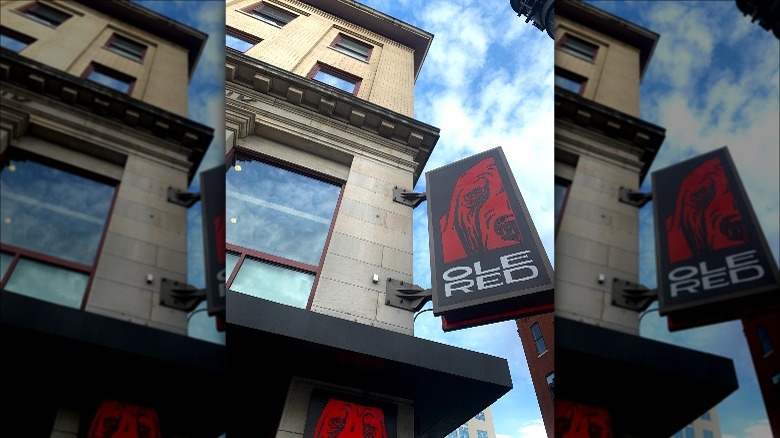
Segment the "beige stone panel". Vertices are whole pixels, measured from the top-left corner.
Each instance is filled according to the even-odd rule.
[[[155,266],[169,272],[176,273],[182,275],[186,278],[187,272],[187,252],[176,251],[160,247],[162,248],[158,248],[157,255],[155,259]]]
[[[598,102],[633,116],[639,117],[639,91],[640,87],[639,50],[614,40],[610,45],[601,76],[600,84],[593,99]]]
[[[109,232],[114,232],[121,235],[174,250],[180,251],[186,248],[187,237],[185,232],[175,233],[167,231],[155,226],[134,220],[120,215],[116,215],[111,217],[111,222],[109,226]]]
[[[145,320],[148,320],[151,314],[152,300],[153,291],[129,286],[125,284],[99,277],[96,277],[93,281],[88,300],[87,306],[91,308],[98,308],[128,316]]]
[[[638,236],[635,230],[627,225],[605,226],[584,218],[569,213],[567,205],[567,213],[560,225],[559,232],[564,232],[583,237],[628,251],[636,251],[638,244]]]
[[[408,403],[400,402],[397,406],[398,429],[397,432],[399,437],[409,437],[414,436],[414,403]]]
[[[353,171],[353,176],[350,177],[351,181],[345,186],[344,191],[343,198],[389,211],[394,214],[411,217],[414,211],[410,206],[393,201],[392,189],[384,193],[377,193],[361,187],[356,184],[360,179],[362,183],[371,184],[370,177],[366,178],[364,175],[355,176]]]
[[[97,158],[47,141],[30,135],[26,135],[22,137],[14,140],[14,146],[55,160],[63,162],[84,170],[100,175],[106,176],[113,179],[120,180],[124,169],[119,165],[108,162]]]
[[[330,27],[330,21],[322,17],[315,15],[306,16],[301,15],[290,22],[276,32],[266,31],[273,34],[265,40],[261,52],[258,46],[249,51],[248,55],[269,63],[273,65],[303,76],[307,76],[313,65],[305,66],[302,61],[313,47],[313,42],[320,40]],[[273,27],[261,21],[250,17],[268,27]]]
[[[124,285],[152,291],[159,289],[159,281],[162,277],[171,278],[182,281],[186,278],[186,272],[174,272],[161,269],[153,265],[154,260],[148,260],[147,263],[141,263],[119,256],[103,253],[100,257],[96,272],[96,278],[104,278],[123,283]],[[147,274],[153,274],[155,281],[151,285],[146,282]]]
[[[376,243],[357,238],[338,232],[334,232],[331,237],[328,247],[328,254],[338,255],[364,263],[376,266],[381,266],[383,257],[383,247]]]
[[[377,272],[381,276],[391,275],[378,266],[369,264],[365,262],[349,257],[328,252],[322,267],[321,278],[325,278],[349,284],[353,286],[372,290],[375,292],[383,291],[384,285],[380,283],[375,285],[372,281],[373,274]],[[320,286],[317,287],[319,292]]]
[[[54,424],[53,429],[61,433],[74,434],[78,432],[80,415],[77,409],[65,406],[61,406],[58,410]]]
[[[288,390],[284,410],[279,425],[279,429],[276,436],[278,438],[280,433],[284,433],[288,436],[293,436],[297,437],[302,436],[308,414],[308,408],[311,398],[313,387],[310,383],[293,378]]]
[[[155,184],[144,182],[144,177],[133,176],[133,182],[143,186],[144,184],[148,188],[154,188],[151,191],[131,185],[128,178],[121,184],[117,198],[137,204],[150,206],[161,213],[165,213],[182,218],[186,217],[186,211],[185,207],[167,201],[166,194],[167,190],[167,186],[163,187],[163,184]]]
[[[413,176],[413,168],[406,168],[394,163],[389,163],[360,156],[355,158],[351,167],[351,171],[364,175],[369,175],[376,179],[386,182],[389,186],[402,188],[408,190],[412,190]],[[407,157],[411,161],[414,157]],[[382,190],[380,193],[386,193]]]
[[[586,288],[573,285],[566,281],[562,281],[556,277],[556,288],[559,288],[566,293],[558,293],[555,297],[555,311],[556,315],[567,317],[578,320],[582,318],[588,319],[591,323],[602,320],[603,302],[603,293]]]
[[[284,430],[278,430],[275,436],[275,438],[299,438],[303,436],[303,434],[301,433],[295,433]]]
[[[129,155],[125,168],[127,172],[131,172],[146,177],[151,178],[167,186],[172,186],[186,191],[187,181],[187,177],[186,170],[176,165],[155,160],[139,155]]]
[[[613,248],[609,248],[609,257],[608,266],[613,269],[629,273],[636,275],[639,271],[638,264],[639,256],[638,251],[627,251],[612,247]]]
[[[397,332],[409,335],[413,335],[414,328],[413,317],[413,312],[395,307],[386,305],[386,293],[380,293],[377,298],[378,299],[377,308],[377,327],[384,328]]]
[[[332,160],[320,155],[316,155],[300,149],[272,141],[255,135],[252,135],[239,141],[237,145],[250,151],[254,151],[266,156],[276,158],[289,163],[294,163],[299,166],[346,181],[350,171],[349,164]]]
[[[593,204],[573,196],[574,191],[567,201],[565,215],[588,221],[593,224],[603,227],[611,232],[629,235],[635,235],[637,224],[637,220],[635,215],[629,215],[613,211],[600,205]]]
[[[337,313],[341,318],[355,321],[359,318],[370,321],[376,321],[378,292],[349,284],[332,280],[328,278],[320,277],[312,306],[322,309],[326,309]]]
[[[639,334],[638,316],[639,312],[621,308],[611,304],[611,294],[609,294],[604,296],[604,309],[602,325],[608,328],[635,335]]]
[[[334,231],[349,235],[365,240],[378,243],[383,246],[397,249],[402,251],[413,252],[413,245],[412,234],[406,232],[394,230],[389,230],[385,227],[378,224],[372,224],[357,218],[351,217],[347,215],[339,215],[336,220]]]
[[[395,44],[387,44],[383,48],[376,73],[376,77],[382,79],[375,82],[367,99],[371,102],[405,115],[414,117],[414,76],[413,51],[403,46]]]
[[[601,243],[582,237],[559,231],[556,236],[555,249],[556,259],[561,255],[583,260],[597,264],[606,264],[608,261],[609,247]]]
[[[571,284],[575,284],[579,288],[587,288],[604,293],[609,293],[611,289],[611,282],[615,274],[610,270],[601,265],[559,254],[556,254],[556,269],[555,273],[556,287],[556,291],[563,291],[563,287],[559,287],[558,280],[563,280]],[[602,284],[597,283],[599,274],[605,274],[605,282]]]
[[[382,267],[394,272],[405,274],[412,275],[413,271],[412,262],[413,258],[413,254],[409,252],[404,252],[391,248],[383,247],[382,263]]]
[[[142,96],[137,96],[142,100],[150,104],[167,110],[184,117],[188,117],[188,86],[189,82],[187,52],[184,48],[168,43],[161,42],[157,49],[153,63],[149,72],[149,79]]]
[[[136,262],[148,263],[157,260],[158,247],[152,243],[144,242],[111,232],[107,233],[102,247],[101,254],[108,254],[121,257]],[[166,267],[160,266],[166,269]]]
[[[169,307],[163,306],[160,303],[161,296],[158,285],[158,289],[153,294],[153,304],[151,310],[150,320],[171,327],[186,333],[187,327],[187,312]],[[159,285],[159,281],[155,283]]]

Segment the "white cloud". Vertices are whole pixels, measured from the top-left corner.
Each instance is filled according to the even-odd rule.
[[[752,425],[746,428],[741,435],[724,434],[722,438],[772,438],[773,436],[767,418],[756,424]]]
[[[537,419],[523,425],[518,431],[518,438],[548,438],[542,419]]]

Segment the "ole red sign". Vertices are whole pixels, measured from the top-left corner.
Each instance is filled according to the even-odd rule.
[[[656,237],[656,249],[659,296],[659,314],[668,315],[670,330],[699,326],[739,318],[751,312],[777,306],[780,301],[780,284],[777,267],[727,148],[724,147],[652,173],[652,179]]]
[[[501,148],[495,148],[426,173],[427,196],[434,314],[442,316],[444,331],[490,323],[553,310],[553,272],[525,204]]]

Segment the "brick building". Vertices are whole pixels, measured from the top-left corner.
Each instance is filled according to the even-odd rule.
[[[187,313],[161,304],[161,281],[187,282],[186,207],[168,200],[168,188],[187,190],[213,136],[213,129],[187,119],[188,82],[204,49],[208,35],[130,2],[49,2],[7,1],[0,4],[0,35],[2,39],[0,128],[1,231],[0,246],[0,304],[3,356],[10,359],[3,368],[18,384],[3,392],[7,403],[2,422],[11,436],[84,436],[92,424],[115,421],[120,412],[137,419],[152,418],[143,427],[178,436],[216,436],[225,431],[224,413],[214,392],[224,379],[225,347],[187,337]],[[210,408],[212,416],[202,417],[191,406]],[[195,383],[206,379],[216,386],[206,388]]]
[[[336,409],[360,409],[380,419],[389,436],[443,437],[485,409],[512,387],[506,360],[414,338],[413,299],[401,298],[392,290],[390,280],[412,283],[412,205],[394,200],[394,189],[412,190],[439,138],[439,129],[414,119],[414,85],[434,35],[356,2],[343,0],[237,0],[226,2],[226,106],[227,330],[229,385],[262,397],[232,405],[231,435],[258,429],[256,412],[263,412],[260,436],[303,436]]]

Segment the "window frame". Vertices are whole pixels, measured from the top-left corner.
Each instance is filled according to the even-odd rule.
[[[763,352],[764,359],[774,352],[774,346],[773,346],[770,338],[769,333],[766,327],[763,323],[759,323],[756,327],[756,331],[758,340]]]
[[[546,353],[549,349],[546,345],[544,338],[543,332],[540,325],[538,321],[533,323],[530,327],[531,334],[535,344],[537,350],[538,356],[536,357],[540,357]],[[539,352],[539,340],[541,340],[545,347],[544,351]],[[539,334],[538,338],[534,332],[534,326],[538,327]]]
[[[588,83],[588,78],[558,67],[554,68],[554,79],[559,77],[579,84],[579,91],[574,91],[562,86],[556,85],[555,86],[562,89],[575,93],[581,96],[583,95]]]
[[[137,41],[131,38],[118,33],[114,32],[103,47],[108,50],[119,55],[137,62],[143,63],[149,47],[148,45]],[[129,52],[113,45],[118,39],[122,39],[128,42],[143,47],[137,60],[133,55],[133,52]]]
[[[300,15],[279,7],[261,1],[241,9],[239,10],[259,20],[276,27],[281,28],[288,24]],[[264,9],[269,9],[287,16],[290,17],[288,21],[278,20],[277,18],[261,12]]]
[[[41,3],[36,1],[19,8],[16,10],[26,17],[32,20],[49,27],[56,28],[73,17],[73,13],[66,12],[61,9],[50,6],[50,5]],[[50,21],[45,18],[35,14],[35,12],[33,12],[39,8],[46,9],[68,16],[59,22],[54,21]]]
[[[22,43],[26,44],[24,47],[17,51],[4,47],[5,50],[9,50],[15,53],[19,53],[26,49],[35,42],[37,41],[37,39],[28,35],[22,33],[18,31],[4,26],[0,26],[0,34],[13,39]]]
[[[131,96],[137,81],[136,78],[127,74],[95,62],[91,62],[82,74],[80,78],[95,84],[102,86],[117,92]],[[96,71],[99,73],[128,84],[128,88],[127,91],[122,91],[96,81],[90,79],[90,75]]]
[[[36,262],[54,266],[58,268],[79,272],[88,276],[81,302],[78,310],[84,311],[88,301],[100,258],[114,210],[120,187],[120,182],[105,176],[91,172],[64,162],[53,159],[24,150],[10,147],[0,156],[0,171],[2,171],[12,159],[20,157],[27,160],[34,161],[39,164],[113,187],[114,191],[110,202],[105,221],[91,266],[36,251],[0,242],[0,252],[13,256],[6,270],[0,277],[0,293],[6,293],[5,288],[18,262],[22,258]]]
[[[565,191],[563,199],[561,202],[559,213],[554,211],[554,236],[558,236],[557,235],[563,216],[568,200],[571,190],[572,185],[572,181],[565,178],[558,176],[554,176],[554,192],[556,186],[565,187]],[[554,205],[556,204],[555,198]]]
[[[253,249],[236,243],[225,242],[226,252],[239,257],[231,272],[226,272],[226,291],[230,291],[233,283],[243,263],[247,257],[256,261],[273,265],[290,270],[312,274],[314,278],[304,310],[311,310],[315,291],[320,279],[325,258],[335,228],[335,224],[344,194],[346,182],[340,179],[288,162],[247,149],[234,146],[226,156],[226,173],[237,163],[236,155],[242,155],[250,158],[281,169],[318,180],[324,183],[339,187],[339,193],[321,254],[317,266],[293,260],[280,256]]]
[[[227,37],[225,44],[226,49],[238,53],[245,53],[253,47],[263,41],[262,39],[256,36],[252,35],[248,33],[232,27],[226,25],[226,37],[229,35],[235,38],[239,39],[253,45],[248,50],[242,51],[239,50],[227,45]]]
[[[374,46],[342,33],[339,33],[329,47],[343,54],[364,62],[369,62]],[[359,53],[341,44],[340,43],[345,40],[366,48],[366,54]]]
[[[306,77],[316,81],[324,85],[332,87],[351,94],[357,96],[358,93],[362,84],[362,78],[324,63],[320,62],[317,62],[307,75]],[[354,87],[351,92],[329,84],[314,78],[321,71],[337,78],[353,83]]]
[[[599,52],[600,46],[583,38],[571,35],[570,33],[565,33],[557,45],[560,50],[570,55],[587,62],[591,63],[595,63]],[[592,51],[586,52],[569,45],[570,41],[592,47]]]

